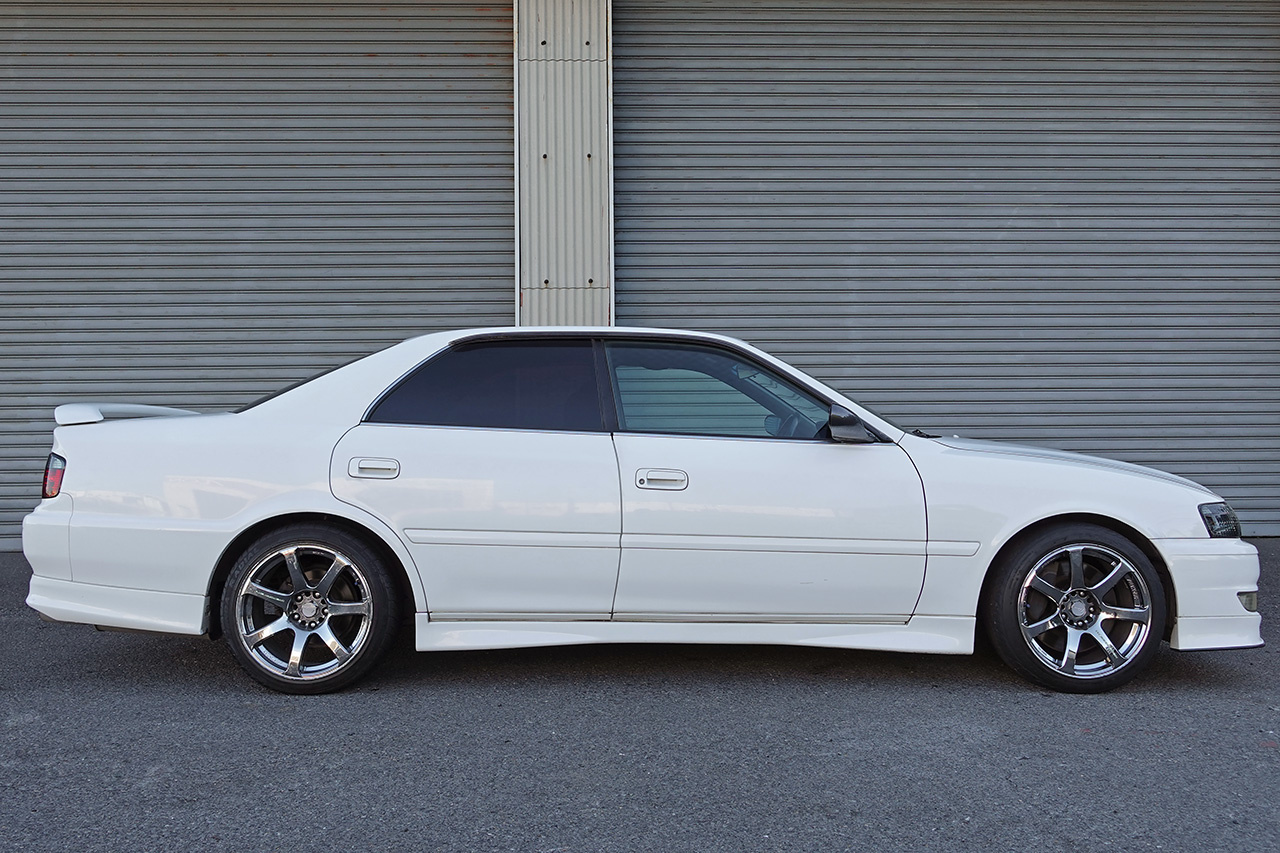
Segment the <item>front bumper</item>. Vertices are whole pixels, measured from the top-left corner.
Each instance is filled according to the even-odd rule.
[[[1259,577],[1259,561],[1256,547],[1237,539],[1165,539],[1155,540],[1154,544],[1163,557],[1173,583],[1176,600],[1176,613],[1169,646],[1183,651],[1256,647],[1264,644],[1260,633],[1261,617],[1259,613],[1246,611],[1238,596],[1242,592],[1256,591]]]

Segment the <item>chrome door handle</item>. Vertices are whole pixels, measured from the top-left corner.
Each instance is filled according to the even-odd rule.
[[[397,460],[385,458],[354,458],[349,461],[348,474],[354,478],[395,479],[401,471]]]
[[[686,472],[674,469],[641,469],[636,472],[635,483],[638,488],[661,490],[684,490],[688,485],[689,478]]]

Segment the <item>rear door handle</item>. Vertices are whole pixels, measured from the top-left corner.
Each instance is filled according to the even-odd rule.
[[[641,469],[636,472],[635,483],[638,488],[661,490],[684,490],[688,485],[689,479],[686,472],[674,469]]]
[[[392,479],[397,477],[400,471],[398,460],[383,458],[354,458],[349,461],[348,475],[355,478]]]

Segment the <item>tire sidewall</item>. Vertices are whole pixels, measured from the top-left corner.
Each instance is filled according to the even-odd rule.
[[[1148,556],[1128,538],[1107,528],[1085,523],[1058,525],[1018,543],[1001,556],[993,570],[992,581],[983,602],[983,619],[989,639],[999,655],[1010,667],[1029,680],[1058,691],[1077,693],[1101,693],[1123,685],[1148,668],[1159,651],[1165,628],[1166,598],[1163,580]],[[1022,634],[1019,616],[1019,596],[1028,572],[1045,556],[1062,547],[1075,544],[1098,545],[1120,554],[1135,568],[1145,582],[1149,592],[1151,614],[1148,633],[1143,646],[1133,658],[1114,673],[1094,678],[1072,677],[1048,668],[1031,650]]]
[[[338,528],[322,524],[296,524],[268,533],[252,543],[235,562],[223,588],[220,605],[221,622],[226,643],[239,664],[254,679],[277,691],[298,694],[318,694],[339,690],[365,675],[381,658],[394,634],[397,623],[397,601],[385,561],[360,539]],[[286,678],[264,668],[249,652],[240,638],[239,615],[239,589],[261,560],[282,548],[293,546],[304,547],[309,545],[333,549],[357,565],[367,582],[371,601],[369,632],[363,644],[343,666],[331,674],[305,681]]]

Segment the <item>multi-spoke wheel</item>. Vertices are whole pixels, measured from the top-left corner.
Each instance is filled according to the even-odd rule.
[[[1024,543],[998,564],[983,608],[990,637],[1001,658],[1023,675],[1050,688],[1073,692],[1102,692],[1126,683],[1148,665],[1158,649],[1164,628],[1165,600],[1160,578],[1148,558],[1128,540],[1109,530],[1091,525],[1072,525],[1055,528]]]
[[[242,555],[228,577],[222,600],[222,627],[234,655],[250,674],[266,685],[290,693],[318,693],[339,689],[365,673],[377,660],[395,629],[395,605],[387,572],[380,559],[360,541],[342,531],[318,525],[297,525],[274,532],[259,540]]]

